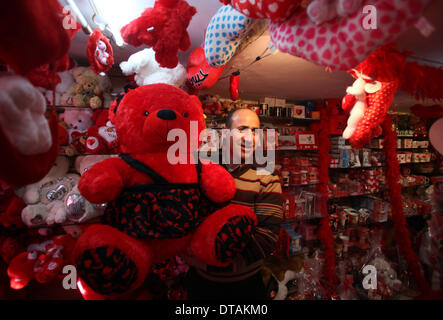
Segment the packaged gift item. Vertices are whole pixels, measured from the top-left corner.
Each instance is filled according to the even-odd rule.
[[[296,143],[297,149],[306,150],[318,149],[318,144],[316,136],[317,135],[313,132],[303,131],[305,132],[297,132],[295,138],[296,136]]]
[[[306,115],[305,106],[301,105],[293,105],[291,109],[291,114],[293,118],[306,118]]]
[[[292,194],[287,193],[283,193],[282,195],[283,199],[283,206],[282,204],[283,211],[283,220],[289,220],[294,218],[295,216],[295,196]]]

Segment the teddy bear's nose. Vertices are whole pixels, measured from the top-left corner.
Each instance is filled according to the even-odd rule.
[[[174,111],[169,109],[162,109],[164,110],[159,110],[157,113],[157,117],[164,120],[174,120],[176,119],[176,115]]]

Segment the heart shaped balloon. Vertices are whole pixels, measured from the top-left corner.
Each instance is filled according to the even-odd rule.
[[[309,18],[306,10],[299,10],[283,23],[271,21],[269,29],[272,41],[280,51],[300,57],[317,64],[340,70],[349,70],[365,59],[375,49],[393,40],[417,21],[426,7],[430,4],[432,0],[366,0],[362,3],[362,7],[352,14],[343,18],[336,18],[318,25]]]

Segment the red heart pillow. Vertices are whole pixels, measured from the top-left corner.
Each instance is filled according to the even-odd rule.
[[[348,17],[334,19],[317,26],[308,16],[305,10],[299,10],[283,23],[272,21],[269,28],[271,39],[280,51],[295,55],[317,64],[341,70],[349,70],[365,59],[375,49],[393,40],[415,23],[422,13],[432,0],[365,0],[361,8]],[[363,21],[367,22],[369,13],[362,13],[365,5],[371,5],[376,8],[377,24],[377,29],[363,29]]]

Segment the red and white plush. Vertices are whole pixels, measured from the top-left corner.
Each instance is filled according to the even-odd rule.
[[[86,148],[85,144],[88,133],[88,129],[94,124],[93,115],[94,114],[92,110],[88,109],[66,108],[64,112],[60,115],[60,119],[66,124],[69,138],[69,145],[66,147],[62,147],[66,154],[70,156],[77,154],[81,154],[86,152]]]
[[[210,212],[202,212],[198,203],[204,194],[213,203],[224,203],[233,197],[236,189],[234,180],[226,170],[219,165],[206,161],[202,163],[200,181],[193,155],[199,144],[188,140],[168,141],[167,136],[171,129],[182,129],[187,137],[200,134],[205,127],[204,118],[200,102],[196,96],[192,96],[177,88],[166,84],[156,84],[139,87],[126,93],[120,103],[114,120],[122,152],[150,167],[168,182],[161,186],[153,184],[153,177],[130,165],[122,157],[107,159],[95,165],[83,174],[79,183],[79,191],[91,203],[109,203],[101,224],[91,225],[78,240],[74,252],[74,258],[79,277],[79,286],[84,298],[126,297],[143,283],[153,263],[172,257],[189,249],[195,257],[210,265],[227,266],[234,256],[243,250],[253,231],[256,220],[254,212],[247,207],[231,204]],[[177,143],[182,148],[187,147],[185,154],[188,160],[183,163],[172,164],[168,159],[168,150]],[[194,203],[171,199],[165,188],[175,189],[173,198],[182,198],[185,194],[192,195]],[[177,184],[195,184],[184,193],[179,193]],[[148,196],[153,193],[161,192],[153,199]],[[202,195],[195,194],[194,190],[201,190]],[[170,210],[169,205],[181,211]],[[182,205],[187,207],[185,215]],[[95,265],[101,265],[100,269],[96,269]]]
[[[345,17],[337,17],[329,21],[320,23],[324,20],[328,20],[330,14],[326,14],[326,18],[322,17],[324,11],[318,10],[318,14],[314,15],[312,10],[298,10],[288,19],[283,22],[271,22],[269,28],[270,35],[272,41],[280,51],[300,57],[317,64],[340,70],[349,70],[365,59],[376,48],[392,41],[416,22],[420,17],[426,7],[430,4],[432,0],[365,0],[355,12]],[[376,9],[377,25],[375,29],[364,29],[363,24],[368,14],[363,12],[363,7],[367,5],[373,5]],[[320,1],[314,1],[311,6],[316,5]],[[312,18],[320,24],[313,22]],[[351,5],[352,11],[355,7]]]
[[[219,0],[226,5],[230,5],[238,11],[249,17],[254,18],[264,18],[269,19],[272,21],[283,21],[289,17],[297,9],[300,4],[301,0]]]
[[[222,107],[219,100],[218,96],[211,94],[206,94],[202,96],[201,95],[200,100],[202,104],[203,112],[207,115],[217,115],[221,114]]]
[[[354,69],[349,71],[356,79],[353,85],[346,90],[347,94],[344,98],[342,104],[342,108],[350,113],[346,128],[343,133],[343,137],[349,140],[352,145],[357,148],[361,148],[372,140],[374,136],[379,136],[382,132],[381,125],[394,98],[394,94],[400,86],[401,76],[407,69],[407,65],[405,61],[406,56],[396,50],[391,44],[380,48],[375,51],[366,59]]]
[[[186,69],[179,63],[173,68],[162,68],[155,59],[155,53],[151,48],[147,48],[130,56],[128,60],[120,63],[120,67],[124,75],[129,76],[134,74],[134,79],[138,86],[140,86],[157,83],[164,83],[179,87],[186,81]]]
[[[108,120],[109,113],[113,113],[113,111],[110,107],[110,109],[103,109],[95,110],[92,118],[95,122],[95,125],[89,127],[86,139],[85,147],[87,152],[94,154],[101,154],[120,153],[119,143],[114,124],[110,123],[112,122]]]
[[[41,179],[50,169],[57,155],[57,119],[54,111],[49,122],[45,117],[46,105],[43,95],[25,78],[10,75],[0,77],[0,150],[3,155],[0,161],[0,178],[16,187],[35,182]]]
[[[110,42],[107,37],[103,35],[100,29],[96,29],[90,36],[88,40],[87,47],[87,54],[88,60],[92,68],[96,74],[103,72],[107,72],[113,66],[114,62],[113,49]]]
[[[39,243],[34,243],[28,246],[27,250],[14,257],[9,264],[7,272],[10,279],[10,287],[17,290],[22,289],[27,286],[33,278],[40,283],[48,283],[56,279],[61,273],[64,266],[70,263],[71,254],[75,243],[75,239],[68,235],[56,236],[50,240]]]
[[[134,20],[121,29],[121,36],[125,42],[139,48],[143,44],[152,48],[155,52],[155,58],[161,67],[170,68],[175,68],[178,63],[178,50],[185,51],[190,48],[191,43],[187,28],[192,18],[196,12],[196,9],[188,4],[185,0],[156,0],[154,6],[145,10],[140,17]]]

